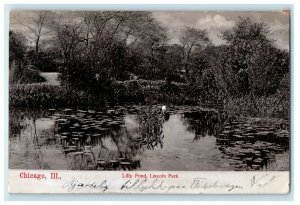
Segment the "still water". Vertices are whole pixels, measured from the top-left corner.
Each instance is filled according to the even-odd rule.
[[[28,111],[22,110],[10,110],[9,164],[10,169],[44,169],[67,170],[159,170],[194,171],[215,171],[234,170],[238,171],[253,170],[289,170],[289,133],[283,123],[269,123],[254,119],[246,121],[238,121],[230,119],[223,113],[215,110],[200,110],[194,107],[171,107],[163,114],[158,105],[150,109],[142,106],[121,106],[101,110],[79,109],[56,109]]]

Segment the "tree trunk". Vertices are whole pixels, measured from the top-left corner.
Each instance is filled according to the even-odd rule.
[[[39,49],[39,38],[37,38],[36,41],[35,49],[36,55],[38,55]]]

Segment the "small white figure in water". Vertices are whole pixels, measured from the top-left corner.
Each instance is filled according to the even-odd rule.
[[[100,78],[100,75],[97,73],[96,75],[95,73],[95,77],[98,82]]]
[[[166,106],[164,105],[163,104],[162,109],[163,114],[164,114],[166,110]]]

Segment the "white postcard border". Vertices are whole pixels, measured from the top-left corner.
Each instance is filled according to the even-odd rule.
[[[290,189],[290,178],[289,171],[255,171],[245,172],[223,171],[203,171],[199,172],[195,171],[88,171],[36,170],[17,170],[11,169],[9,172],[9,193],[32,193],[36,194],[41,193],[58,194],[83,194],[87,193],[92,194],[288,194]]]

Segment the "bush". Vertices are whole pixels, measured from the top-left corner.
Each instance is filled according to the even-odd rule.
[[[162,80],[154,80],[156,81],[138,79],[140,80],[121,81],[117,81],[110,93],[114,96],[114,100],[111,100],[111,102],[126,103],[150,103],[150,100],[152,104],[161,103],[170,103],[178,105],[188,104],[189,105],[193,105],[197,104],[197,99],[186,95],[186,90],[188,90],[188,84],[171,82],[168,84]]]
[[[224,109],[228,112],[234,115],[237,115],[241,117],[258,117],[281,118],[288,119],[289,117],[289,99],[284,96],[278,96],[281,94],[277,93],[276,94],[268,97],[265,97],[265,96],[255,99],[249,95],[241,98],[232,99],[228,99],[224,106]]]
[[[12,65],[9,71],[9,82],[12,83],[22,83],[20,84],[27,83],[38,83],[45,82],[45,79],[39,75],[39,71],[32,69],[28,67],[24,67],[24,65],[20,64],[18,66],[14,65]]]
[[[144,91],[138,81],[126,81],[122,82],[118,81],[120,82],[115,83],[113,87],[113,90],[114,92],[110,94],[114,95],[115,102],[124,103],[124,102],[129,103],[137,103],[144,102]]]
[[[38,69],[44,72],[57,72],[58,70],[58,68],[61,64],[55,61],[58,58],[56,53],[49,51],[43,52],[39,52],[37,56],[34,51],[31,50],[26,53],[25,59],[27,64],[36,66]]]
[[[12,84],[9,89],[9,101],[10,106],[15,107],[61,107],[72,106],[70,107],[79,106],[94,106],[103,105],[107,103],[115,104],[120,103],[135,103],[144,102],[144,95],[142,90],[140,86],[135,82],[127,82],[123,83],[117,83],[113,85],[109,97],[99,97],[99,95],[94,95],[82,90],[75,90],[67,86],[57,86],[37,84]]]
[[[9,102],[10,106],[15,107],[21,106],[24,107],[58,107],[71,106],[84,105],[90,101],[90,97],[83,92],[78,91],[69,89],[65,87],[46,85],[41,85],[37,84],[33,85],[27,84],[15,84],[10,86],[9,91]]]

